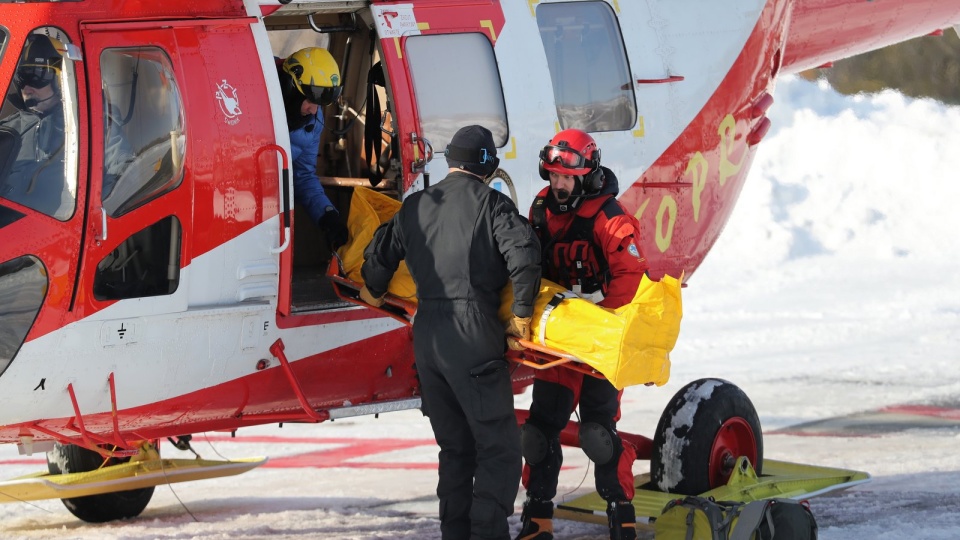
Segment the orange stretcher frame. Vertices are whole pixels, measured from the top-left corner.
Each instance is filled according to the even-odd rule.
[[[603,375],[571,354],[537,344],[531,341],[508,337],[512,341],[521,345],[523,350],[508,349],[505,356],[509,360],[536,370],[543,370],[560,367],[572,370],[587,375],[603,379]],[[362,285],[343,276],[340,270],[337,258],[333,258],[327,273],[336,294],[341,300],[359,305],[379,312],[407,325],[411,325],[417,308],[416,303],[388,294],[384,296],[385,303],[380,307],[374,307],[362,301],[359,297],[359,291]]]

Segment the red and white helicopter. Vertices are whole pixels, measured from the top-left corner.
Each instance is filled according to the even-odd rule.
[[[479,123],[491,129],[500,147],[501,166],[489,186],[508,193],[525,210],[543,184],[536,170],[539,149],[559,130],[573,126],[591,132],[621,183],[621,201],[643,225],[643,248],[657,278],[665,274],[690,278],[716,241],[735,205],[757,146],[767,132],[777,77],[960,24],[960,1],[891,2],[860,0],[617,1],[385,0],[224,0],[145,2],[90,0],[0,4],[0,84],[5,90],[0,123],[23,108],[13,79],[31,35],[47,36],[60,45],[64,144],[45,166],[63,181],[52,207],[4,191],[21,141],[15,131],[0,129],[0,441],[18,445],[23,453],[50,451],[50,473],[89,471],[88,475],[54,474],[0,484],[0,502],[59,496],[80,519],[102,521],[140,514],[156,484],[243,472],[263,461],[217,462],[161,460],[149,440],[277,422],[315,422],[419,407],[409,327],[391,317],[344,300],[326,275],[332,259],[319,230],[293,210],[288,170],[289,140],[274,60],[309,44],[328,47],[340,64],[344,89],[340,103],[328,108],[318,164],[326,191],[346,214],[354,187],[371,187],[399,199],[446,174],[445,162],[432,160],[461,125]],[[764,461],[756,413],[733,411],[685,459],[702,462],[690,491],[700,492],[748,475],[742,456],[773,478],[778,474],[775,461]],[[112,170],[109,145],[116,125],[136,156],[120,172]],[[640,457],[662,466],[656,440],[630,435]],[[866,476],[833,471],[831,479],[807,488],[803,494],[860,481]],[[638,497],[638,515],[653,515],[663,504]],[[516,370],[515,391],[531,383],[532,369]],[[747,399],[727,382],[733,401]]]

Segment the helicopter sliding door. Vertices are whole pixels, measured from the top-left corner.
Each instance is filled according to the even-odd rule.
[[[402,193],[423,187],[433,170],[436,182],[446,174],[447,166],[442,158],[430,164],[434,154],[441,155],[455,132],[464,125],[479,124],[491,130],[498,148],[505,146],[509,138],[509,128],[497,60],[494,51],[497,36],[504,26],[504,15],[498,1],[468,6],[374,4],[371,9],[380,41],[381,52],[392,88],[403,169]]]

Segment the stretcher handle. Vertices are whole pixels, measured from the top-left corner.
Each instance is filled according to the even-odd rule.
[[[388,294],[384,296],[385,303],[379,307],[375,307],[359,299],[359,290],[363,285],[340,275],[337,260],[335,257],[331,262],[330,268],[327,273],[335,292],[340,299],[349,302],[374,310],[410,326],[417,307],[416,303]]]
[[[530,341],[508,336],[507,339],[519,344],[524,348],[520,351],[509,349],[506,356],[509,360],[532,368],[536,370],[544,370],[559,366],[568,369],[601,379],[606,377],[573,355],[559,350],[550,348]]]

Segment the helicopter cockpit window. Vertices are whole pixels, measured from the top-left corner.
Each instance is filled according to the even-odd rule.
[[[506,111],[499,72],[493,48],[488,38],[480,33],[414,35],[407,38],[404,53],[407,57],[425,138],[429,140],[437,153],[443,152],[455,132],[465,125],[478,124],[490,129],[497,147],[505,146],[508,136]],[[444,66],[442,70],[437,69],[437,65]]]
[[[605,2],[588,2],[539,4],[536,9],[536,15],[551,77],[561,129],[576,128],[589,132],[614,131],[631,129],[637,121],[637,110],[633,83],[618,22],[610,5]]]
[[[78,151],[76,80],[73,62],[68,56],[68,37],[56,28],[42,26],[27,36],[0,112],[0,197],[4,198],[63,221],[72,217],[76,206]]]
[[[46,270],[38,259],[32,256],[25,256],[0,263],[0,374],[2,374],[17,353],[33,323],[44,299],[48,286]]]
[[[162,50],[154,47],[104,49],[101,58],[101,67],[104,103],[103,207],[109,216],[116,218],[178,187],[182,180],[186,140],[181,96],[169,58]]]

